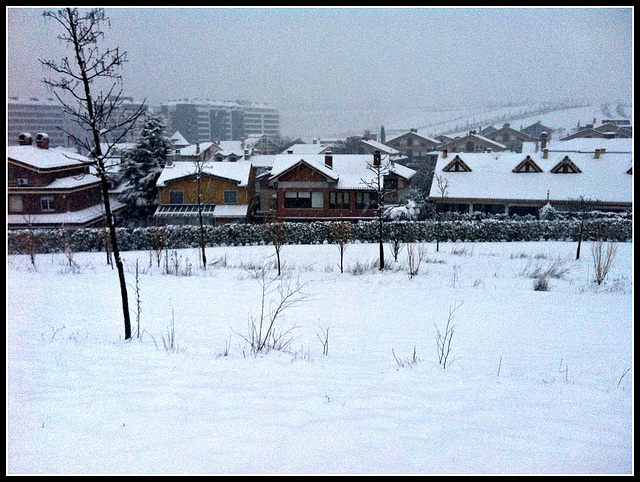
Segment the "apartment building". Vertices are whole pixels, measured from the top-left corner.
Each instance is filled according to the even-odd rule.
[[[44,132],[48,133],[51,147],[56,147],[60,146],[69,147],[70,144],[66,134],[61,130],[68,131],[70,127],[70,123],[60,104],[56,99],[50,98],[22,97],[8,97],[7,102],[7,146],[19,145],[18,139],[21,133],[35,133]]]
[[[18,145],[19,134],[46,132],[49,137],[51,147],[77,147],[68,133],[79,138],[86,138],[87,134],[81,130],[78,124],[64,112],[63,107],[57,99],[51,98],[23,97],[7,97],[7,145]],[[121,97],[113,114],[114,119],[126,118],[143,106],[131,97]],[[127,131],[123,128],[114,130],[109,141],[117,139],[121,142],[132,142],[136,141],[140,133],[138,128],[135,126]]]
[[[266,136],[272,138],[280,138],[280,126],[278,110],[270,106],[244,101],[236,102],[194,99],[192,100],[176,100],[167,102],[160,105],[158,112],[166,118],[168,132],[174,132],[179,131],[189,143],[238,140],[252,136]]]

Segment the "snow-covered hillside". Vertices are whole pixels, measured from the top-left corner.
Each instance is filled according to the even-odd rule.
[[[613,268],[602,285],[595,284],[590,242],[583,245],[581,260],[575,260],[576,242],[538,242],[534,243],[442,243],[439,252],[429,243],[417,276],[407,276],[407,250],[383,273],[374,268],[378,245],[352,244],[346,249],[344,274],[338,269],[339,253],[335,245],[284,246],[285,279],[309,296],[285,310],[275,327],[293,336],[287,349],[254,355],[245,339],[261,307],[260,267],[266,264],[268,277],[274,276],[272,246],[218,247],[208,249],[209,269],[204,273],[198,266],[198,251],[190,249],[169,253],[170,275],[146,252],[124,252],[135,333],[139,312],[141,337],[124,342],[116,271],[106,265],[104,253],[75,253],[72,266],[63,254],[38,255],[34,267],[24,255],[7,256],[7,472],[13,474],[69,473],[297,474],[510,473],[632,473],[632,243],[618,243]],[[435,339],[450,317],[455,329],[447,368],[439,365]],[[534,291],[535,275],[547,271],[548,291]],[[275,292],[266,301],[279,300]]]
[[[394,132],[405,132],[411,128],[417,128],[419,133],[430,136],[436,136],[442,134],[453,137],[466,134],[469,130],[474,129],[478,130],[492,125],[498,129],[506,123],[510,123],[511,127],[518,130],[540,121],[544,125],[558,131],[553,138],[558,138],[569,134],[579,125],[602,123],[603,119],[623,119],[632,120],[631,106],[616,103],[612,104],[602,104],[580,105],[569,103],[555,103],[535,104],[531,103],[506,107],[446,110],[425,112],[408,118],[402,118],[385,125],[385,129],[392,136]]]
[[[526,127],[539,121],[551,128],[560,130],[559,134],[567,135],[580,124],[601,123],[603,119],[629,119],[632,123],[632,109],[630,104],[610,103],[596,103],[558,102],[536,103],[532,102],[506,106],[477,107],[430,109],[423,108],[403,109],[341,109],[337,108],[323,109],[282,109],[281,114],[282,131],[285,136],[301,137],[309,142],[313,139],[325,137],[345,137],[349,135],[362,135],[365,130],[378,135],[383,124],[388,139],[416,128],[421,135],[434,136],[443,134],[453,136],[466,134],[470,129],[481,129],[493,124],[497,129],[507,122],[515,129]]]

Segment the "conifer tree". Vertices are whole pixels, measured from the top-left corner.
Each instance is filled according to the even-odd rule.
[[[168,153],[171,148],[171,142],[165,134],[165,124],[162,117],[150,114],[144,120],[139,139],[136,145],[130,150],[125,153],[125,160],[120,169],[122,181],[128,184],[120,198],[127,206],[126,215],[130,220],[144,218],[152,216],[157,206],[157,191],[156,182],[166,162]]]

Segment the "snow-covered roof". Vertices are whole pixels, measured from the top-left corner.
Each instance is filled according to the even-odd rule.
[[[305,163],[330,179],[337,181],[336,189],[368,189],[367,182],[372,182],[375,175],[368,167],[373,161],[371,154],[332,154],[333,164],[331,168],[325,165],[325,155],[310,155],[302,157],[289,154],[275,156],[270,179],[276,178],[300,163]],[[409,180],[416,171],[396,163],[390,163],[389,171]],[[387,162],[383,159],[383,165]]]
[[[331,148],[323,144],[308,144],[298,143],[300,144],[295,144],[289,147],[280,154],[306,155],[321,154],[325,152]]]
[[[392,141],[404,136],[413,135],[422,138],[435,144],[440,144],[440,141],[429,136],[425,134],[417,132],[414,130],[410,131],[398,133],[387,135],[386,143]]]
[[[226,179],[238,183],[239,187],[244,187],[248,185],[252,166],[250,162],[241,161],[239,162],[216,162],[211,160],[204,163],[203,172],[206,175]],[[166,183],[190,177],[196,175],[196,167],[193,162],[185,161],[179,161],[169,165],[165,166],[157,181],[156,185],[160,187],[165,186]]]
[[[39,169],[48,169],[66,167],[75,167],[84,165],[92,161],[89,158],[63,148],[44,149],[33,145],[28,145],[24,146],[7,146],[7,156],[8,158]]]
[[[546,159],[542,151],[517,153],[504,151],[491,153],[449,153],[445,159],[440,152],[434,174],[446,179],[448,183],[444,199],[453,200],[532,201],[566,201],[575,200],[581,197],[602,202],[625,203],[632,203],[632,176],[626,172],[632,167],[632,153],[604,153],[597,159],[593,152],[549,151]],[[562,162],[567,157],[581,171],[577,173],[553,173],[552,169]],[[446,172],[442,170],[456,158],[456,155],[471,171]],[[528,157],[542,172],[514,172],[515,168]],[[430,197],[440,199],[442,196],[435,178],[431,188]]]
[[[232,155],[239,157],[244,157],[244,150],[242,145],[242,141],[220,141],[217,143],[220,150],[215,155],[221,155],[225,157]]]
[[[104,217],[104,205],[101,203],[80,210],[61,213],[33,214],[26,215],[24,214],[11,214],[7,215],[7,222],[11,225],[16,225],[29,224],[36,227],[39,226],[62,225],[69,226],[83,226],[93,224]],[[110,202],[113,213],[123,208],[124,204],[116,200],[112,199]]]
[[[563,152],[589,152],[594,153],[596,149],[606,149],[607,152],[627,153],[631,153],[633,148],[633,138],[574,138],[566,140],[556,140],[548,142],[546,147],[550,152],[554,151]],[[530,150],[532,144],[535,149],[535,143],[527,143]]]
[[[189,145],[189,143],[179,131],[177,131],[171,136],[170,140],[173,144],[174,146],[178,147],[185,146]]]
[[[362,139],[361,142],[373,148],[381,151],[382,153],[394,156],[400,155],[399,151],[391,147],[374,140],[368,139]]]
[[[213,142],[201,142],[203,143],[191,144],[186,146],[179,149],[177,153],[181,156],[195,156],[203,152],[216,143]]]
[[[451,146],[455,146],[460,145],[467,142],[472,139],[475,140],[480,141],[486,144],[492,145],[496,148],[506,150],[508,147],[505,145],[494,140],[478,134],[468,134],[468,135],[455,139],[439,147],[441,149],[446,149]]]

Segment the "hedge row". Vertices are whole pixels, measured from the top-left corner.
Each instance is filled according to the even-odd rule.
[[[435,241],[494,242],[537,241],[543,240],[576,241],[579,237],[581,221],[576,219],[547,220],[486,218],[488,219],[442,221],[401,221],[384,223],[384,241],[395,239],[402,241],[427,242]],[[70,249],[75,252],[104,251],[107,238],[104,229],[23,230],[8,231],[8,254],[40,253],[61,252]],[[199,246],[200,230],[198,226],[166,226],[129,229],[130,228],[116,228],[120,251],[191,248]],[[274,225],[244,224],[205,226],[205,242],[207,246],[229,246],[269,244],[273,241],[268,227]],[[623,242],[632,241],[632,220],[628,217],[607,217],[596,219],[589,219],[583,222],[583,240],[604,239]],[[336,242],[332,222],[312,222],[308,223],[285,223],[284,244],[319,244]],[[351,224],[350,241],[368,242],[378,242],[378,225],[375,220]]]

